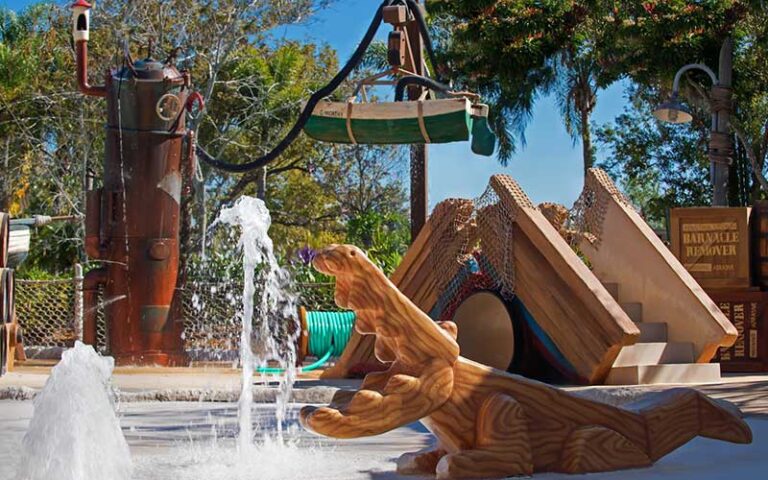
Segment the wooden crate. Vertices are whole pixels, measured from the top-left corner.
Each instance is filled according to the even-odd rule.
[[[733,291],[709,291],[711,297],[738,330],[739,334],[736,342],[732,347],[720,349],[713,361],[720,362],[722,372],[757,372],[768,371],[768,292],[764,292],[749,290],[737,290]]]
[[[701,208],[684,208],[672,209],[670,213],[670,236],[672,252],[680,261],[689,273],[706,289],[731,289],[748,288],[751,284],[750,272],[749,225],[750,207],[703,207]]]

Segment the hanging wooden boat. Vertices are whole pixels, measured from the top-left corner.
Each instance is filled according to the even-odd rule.
[[[317,140],[335,143],[360,144],[400,144],[445,143],[469,140],[472,127],[473,105],[465,98],[394,102],[367,103],[345,102],[322,102],[318,104],[304,129],[309,136]]]

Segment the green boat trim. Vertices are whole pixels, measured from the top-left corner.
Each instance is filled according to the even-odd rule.
[[[309,136],[318,140],[336,143],[361,144],[389,144],[444,143],[468,140],[472,129],[472,114],[476,110],[466,98],[456,98],[422,101],[367,103],[343,102],[323,102],[318,104],[304,129]]]

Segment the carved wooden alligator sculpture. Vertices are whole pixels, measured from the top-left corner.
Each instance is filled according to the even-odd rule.
[[[305,407],[301,413],[302,424],[310,430],[330,437],[347,438],[376,435],[421,419],[438,440],[435,450],[403,454],[396,464],[399,474],[430,474],[442,478],[501,477],[551,471],[574,473],[596,472],[647,466],[698,435],[738,443],[750,443],[753,435],[735,407],[711,399],[691,388],[676,388],[646,395],[622,408],[590,400],[542,383],[487,367],[459,356],[455,325],[449,322],[438,325],[412,304],[362,252],[354,246],[333,245],[318,253],[313,265],[322,272],[336,277],[336,304],[357,312],[356,328],[360,333],[376,335],[376,356],[392,365],[387,371],[366,375],[360,390],[351,395],[338,395],[328,407]]]

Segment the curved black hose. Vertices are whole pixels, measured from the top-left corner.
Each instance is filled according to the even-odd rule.
[[[352,72],[359,63],[373,40],[382,20],[382,11],[384,7],[389,6],[396,0],[384,0],[378,9],[362,41],[345,65],[333,78],[328,84],[310,96],[303,111],[291,129],[281,141],[267,154],[253,161],[242,164],[233,164],[216,159],[206,152],[202,147],[198,146],[196,150],[199,157],[207,164],[217,169],[234,173],[240,173],[263,167],[275,159],[287,149],[299,135],[312,114],[317,104],[323,99],[333,93]],[[423,19],[419,10],[417,17]]]
[[[446,92],[450,90],[449,86],[427,77],[408,75],[400,78],[397,83],[395,89],[395,102],[403,101],[405,94],[405,89],[411,85],[417,85],[434,90],[442,92]]]

